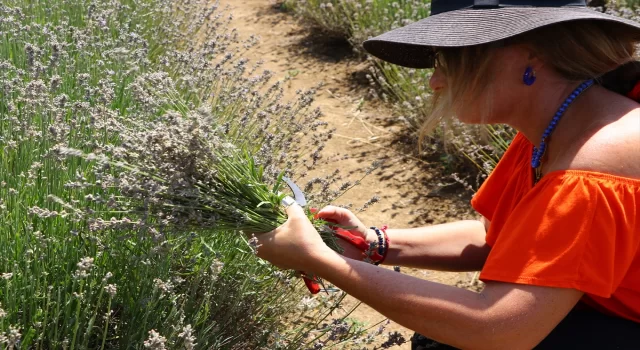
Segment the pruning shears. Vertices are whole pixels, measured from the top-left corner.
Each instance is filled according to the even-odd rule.
[[[376,249],[372,249],[371,245],[362,237],[354,234],[347,230],[339,227],[331,227],[335,235],[340,238],[349,243],[367,255],[367,259],[373,259],[376,261],[382,261],[382,256],[377,251]],[[307,203],[304,193],[290,178],[282,177],[282,179],[293,193],[293,198],[288,196],[283,199],[281,204],[286,207],[296,203],[302,207],[306,207]],[[323,288],[321,288],[321,282],[318,277],[301,271],[299,273],[303,279],[309,291],[313,294],[318,294]],[[325,291],[328,289],[324,288]]]
[[[290,189],[293,193],[293,198],[288,196],[283,199],[281,204],[285,207],[287,207],[295,203],[296,203],[302,207],[306,207],[307,203],[305,196],[301,189],[288,177],[282,177],[282,179]],[[303,279],[305,284],[309,291],[313,294],[317,294],[321,291],[321,287],[319,281],[317,277],[306,273],[300,270],[299,273]]]

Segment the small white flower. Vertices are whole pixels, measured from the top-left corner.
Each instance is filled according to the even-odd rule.
[[[104,287],[105,291],[113,298],[116,295],[117,291],[117,286],[113,284],[109,284]]]
[[[165,346],[166,338],[162,336],[157,332],[155,330],[151,330],[150,332],[149,330],[149,338],[143,343],[145,348],[146,348],[154,350],[165,350],[166,348]]]
[[[156,278],[155,280],[154,278],[154,283],[155,287],[159,289],[161,291],[162,295],[167,294],[169,294],[173,292],[174,285],[169,281],[164,282],[160,279]]]
[[[17,345],[20,343],[21,338],[21,334],[19,330],[19,328],[15,328],[14,326],[10,325],[9,327],[9,331],[5,334],[7,339],[6,343],[7,345],[7,349],[12,349]]]
[[[193,350],[197,344],[195,342],[196,338],[193,334],[193,330],[191,326],[192,325],[188,325],[183,328],[182,332],[178,334],[178,338],[179,337],[184,339],[184,346],[186,350]]]

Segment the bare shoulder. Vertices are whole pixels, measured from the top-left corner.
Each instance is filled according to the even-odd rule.
[[[640,179],[640,106],[610,123],[594,128],[593,132],[581,143],[568,167],[569,169],[590,170],[620,176]]]

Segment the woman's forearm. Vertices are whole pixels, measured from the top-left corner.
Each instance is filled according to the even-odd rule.
[[[467,290],[431,282],[377,267],[363,262],[353,260],[334,254],[324,254],[319,258],[314,260],[315,266],[311,267],[315,273],[373,308],[390,319],[408,328],[416,331],[437,341],[463,348],[483,349],[488,347],[495,349],[500,348],[492,335],[499,334],[508,336],[503,329],[487,319],[488,312],[495,301],[484,295]]]
[[[483,266],[490,251],[490,247],[485,242],[485,226],[482,222],[474,220],[468,220],[420,228],[406,229],[391,229],[387,231],[390,240],[389,251],[384,264],[445,271],[479,271]]]

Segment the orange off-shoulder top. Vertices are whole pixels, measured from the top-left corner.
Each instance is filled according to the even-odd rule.
[[[603,312],[640,322],[640,180],[587,171],[568,170],[552,172],[546,175],[534,187],[532,170],[530,165],[533,145],[519,132],[495,169],[472,199],[472,206],[492,223],[485,239],[492,249],[480,275],[481,280],[577,289],[584,292],[583,302]]]

